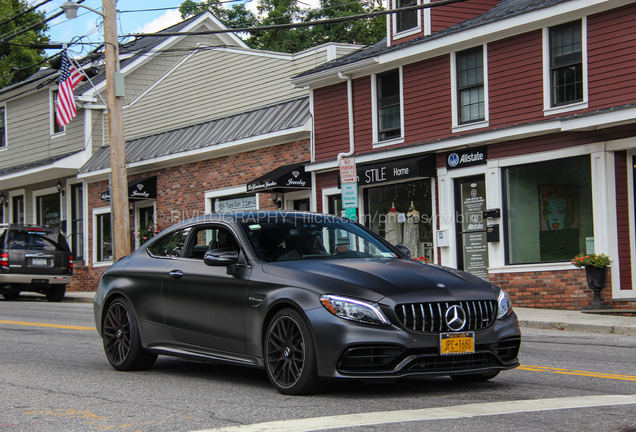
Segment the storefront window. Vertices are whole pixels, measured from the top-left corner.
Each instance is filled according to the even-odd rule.
[[[37,196],[37,224],[60,228],[60,193],[54,193],[49,195]]]
[[[402,244],[410,249],[412,257],[426,257],[432,260],[433,256],[433,223],[431,179],[424,179],[414,181],[363,189],[367,211],[364,222],[369,227],[392,244]]]
[[[112,238],[111,222],[110,213],[101,213],[96,215],[95,219],[96,227],[96,262],[108,261],[112,261],[113,257]]]
[[[569,261],[579,252],[594,252],[594,246],[590,157],[585,156],[516,166],[504,170],[504,185],[506,229],[507,264],[520,264]]]

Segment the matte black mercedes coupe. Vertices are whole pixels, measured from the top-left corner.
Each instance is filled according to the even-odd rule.
[[[117,370],[138,370],[151,367],[159,354],[201,360],[228,362],[265,369],[272,384],[283,394],[308,394],[320,390],[325,382],[337,379],[387,379],[421,375],[448,375],[457,380],[480,381],[495,377],[500,371],[517,367],[521,335],[507,292],[470,274],[412,260],[403,252],[360,224],[329,215],[294,212],[239,212],[207,215],[172,226],[108,269],[100,280],[94,304],[95,319],[109,363]]]

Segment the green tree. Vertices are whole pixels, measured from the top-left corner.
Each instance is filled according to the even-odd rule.
[[[236,4],[226,10],[219,0],[206,0],[199,2],[192,0],[186,0],[181,4],[180,11],[184,18],[209,10],[229,28],[241,28],[296,23],[358,15],[383,10],[380,0],[321,0],[320,7],[313,9],[301,7],[302,2],[298,0],[259,0],[257,8],[259,15],[254,14],[245,8],[243,4]],[[326,42],[374,44],[386,36],[386,17],[380,16],[373,18],[366,18],[338,23],[257,31],[251,31],[245,38],[248,45],[259,49],[286,52],[297,52]]]
[[[31,48],[27,45],[36,44],[43,44],[50,39],[44,34],[48,29],[48,25],[44,23],[14,37],[18,33],[44,20],[44,12],[30,11],[30,7],[26,0],[0,0],[0,88],[22,81],[37,71],[40,63],[44,60],[44,50]]]

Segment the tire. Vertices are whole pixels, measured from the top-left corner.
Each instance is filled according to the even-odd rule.
[[[496,377],[500,371],[493,371],[495,372],[490,372],[479,374],[454,375],[451,375],[451,378],[458,382],[467,383],[472,383],[488,381],[489,380]]]
[[[102,330],[104,351],[109,362],[114,369],[121,371],[131,371],[148,369],[153,365],[158,356],[150,353],[143,349],[141,342],[136,314],[128,301],[123,298],[118,298],[110,304],[104,316]]]
[[[17,299],[20,294],[20,292],[11,292],[7,293],[4,293],[3,296],[5,300],[12,301]]]
[[[65,295],[66,287],[65,285],[54,285],[49,288],[49,290],[45,293],[47,301],[52,302],[61,302]]]
[[[302,315],[293,309],[283,309],[274,316],[267,329],[264,346],[264,356],[267,373],[271,383],[280,393],[288,395],[302,395],[315,393],[323,389],[324,385],[317,375],[317,364],[314,344],[310,329]]]

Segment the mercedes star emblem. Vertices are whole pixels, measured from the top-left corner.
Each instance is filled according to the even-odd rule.
[[[452,306],[446,311],[445,318],[446,323],[450,330],[455,331],[459,331],[463,329],[466,323],[466,316],[465,312],[462,307],[456,305]]]

